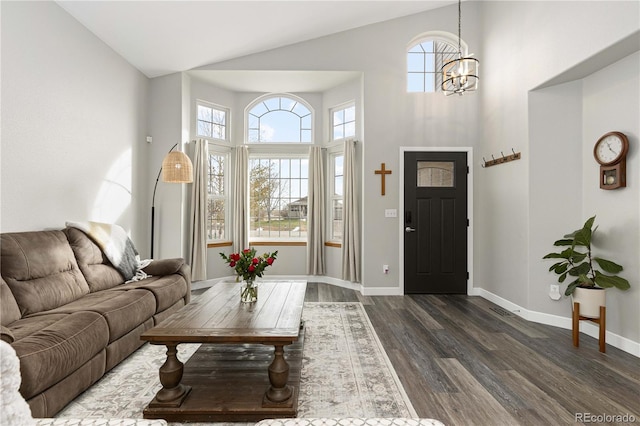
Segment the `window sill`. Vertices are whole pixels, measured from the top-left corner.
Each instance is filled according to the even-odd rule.
[[[232,245],[232,241],[221,241],[219,242],[209,243],[207,244],[207,248],[223,247]]]
[[[248,246],[306,246],[308,242],[304,241],[288,240],[290,241],[275,240],[271,241],[264,240],[260,241],[250,241]]]

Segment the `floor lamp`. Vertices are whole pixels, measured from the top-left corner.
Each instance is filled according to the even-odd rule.
[[[154,247],[154,233],[155,211],[155,197],[158,184],[161,174],[163,182],[174,183],[193,183],[193,168],[192,163],[187,155],[180,151],[173,151],[179,145],[176,143],[169,151],[165,157],[156,179],[153,193],[151,213],[151,249],[150,258],[153,259]]]

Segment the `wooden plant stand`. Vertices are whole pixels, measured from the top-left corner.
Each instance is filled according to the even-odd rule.
[[[606,350],[605,338],[606,330],[606,306],[600,306],[600,317],[596,319],[580,316],[579,307],[580,303],[574,301],[573,310],[572,326],[573,336],[573,344],[575,347],[579,347],[579,320],[586,320],[599,324],[599,351],[605,354]]]

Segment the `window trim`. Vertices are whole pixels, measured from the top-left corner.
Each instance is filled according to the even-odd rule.
[[[196,99],[195,107],[196,107],[194,115],[195,119],[195,125],[194,134],[199,138],[205,139],[209,142],[224,142],[227,144],[229,144],[231,140],[230,131],[231,133],[231,125],[230,127],[231,119],[231,111],[228,107],[208,101],[200,99]],[[199,134],[198,129],[198,106],[201,106],[224,112],[225,114],[225,122],[224,126],[225,132],[225,138],[216,138],[211,136],[207,136]]]
[[[352,100],[347,102],[337,105],[329,109],[329,131],[330,135],[329,139],[330,143],[338,142],[343,141],[347,139],[355,139],[357,132],[357,110],[356,105],[354,100]],[[352,107],[354,108],[354,135],[344,136],[340,138],[334,138],[334,131],[333,133],[335,127],[334,122],[334,113],[343,110],[345,110]],[[343,126],[346,122],[342,124]]]
[[[295,145],[309,146],[315,144],[315,110],[307,101],[300,97],[289,93],[270,93],[260,96],[246,106],[244,113],[244,143],[253,146],[282,145],[297,146]],[[289,98],[303,105],[310,113],[310,133],[311,137],[309,142],[297,141],[276,142],[260,141],[249,141],[249,115],[251,110],[259,104],[267,101],[273,98]],[[273,110],[276,111],[287,111],[285,110]],[[290,112],[293,114],[300,116],[296,113]]]

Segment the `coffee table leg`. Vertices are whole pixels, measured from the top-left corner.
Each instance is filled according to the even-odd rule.
[[[293,389],[289,386],[287,384],[289,376],[289,366],[284,357],[284,345],[275,345],[274,358],[268,370],[270,383],[271,385],[265,394],[266,400],[277,404],[288,403],[293,393]]]
[[[150,407],[175,407],[180,406],[182,402],[189,392],[191,388],[180,383],[182,378],[184,365],[177,357],[177,344],[166,344],[167,348],[167,357],[165,363],[159,368],[159,375],[160,381],[163,387],[158,393],[150,405]]]

